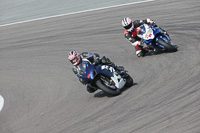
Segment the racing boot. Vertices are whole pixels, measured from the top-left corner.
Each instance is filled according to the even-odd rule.
[[[104,64],[112,67],[117,71],[123,71],[124,69],[124,67],[122,66],[118,66],[116,65],[112,62],[111,62],[109,58],[103,57],[102,57],[100,61],[101,64]]]
[[[108,57],[107,59],[104,55],[99,61],[100,64],[107,64],[105,65],[112,63]]]
[[[125,69],[123,68],[125,67],[116,65],[112,62],[111,61],[108,65],[112,67],[117,71],[123,71]]]

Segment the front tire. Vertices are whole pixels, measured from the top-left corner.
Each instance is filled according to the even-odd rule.
[[[177,50],[177,48],[172,45],[167,43],[163,40],[160,38],[159,38],[157,42],[158,43],[163,46],[165,47],[163,48],[165,48],[167,52],[176,52]]]
[[[111,88],[110,88],[103,83],[102,80],[98,79],[96,82],[96,85],[102,90],[108,94],[114,96],[121,94],[120,90],[116,88],[116,90],[115,90]]]

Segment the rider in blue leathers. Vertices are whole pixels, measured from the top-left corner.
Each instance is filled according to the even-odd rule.
[[[114,63],[110,61],[110,59],[105,57],[105,56],[102,58],[100,58],[99,54],[95,53],[84,52],[80,54],[79,54],[74,50],[70,52],[69,51],[68,58],[73,65],[73,68],[72,69],[75,74],[78,74],[80,70],[79,65],[82,63],[82,59],[86,59],[89,60],[90,63],[95,65],[98,64],[102,64],[111,66],[115,68],[115,69],[120,71],[124,69],[122,66],[118,66],[114,64]],[[87,87],[87,91],[90,93],[92,93],[96,91],[98,89],[94,88],[88,84],[85,86]],[[84,83],[81,80],[79,81],[82,83]]]

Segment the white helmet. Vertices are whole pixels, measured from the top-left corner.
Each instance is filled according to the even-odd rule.
[[[134,30],[134,26],[132,21],[129,17],[125,17],[122,21],[122,25],[127,31],[132,32]]]

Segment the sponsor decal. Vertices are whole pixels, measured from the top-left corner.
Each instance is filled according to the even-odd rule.
[[[87,78],[90,78],[91,74],[88,74]]]

